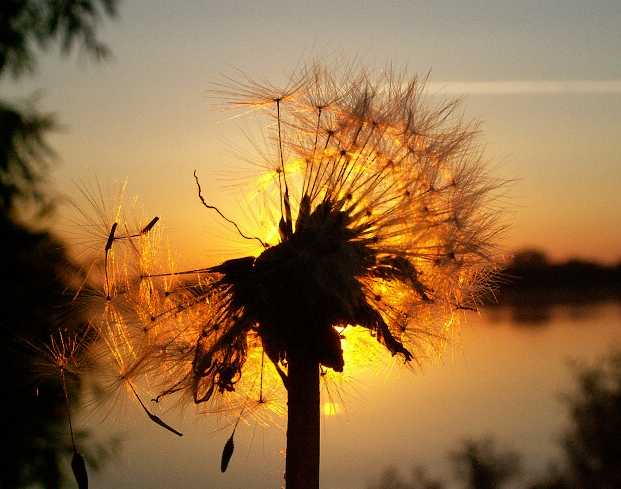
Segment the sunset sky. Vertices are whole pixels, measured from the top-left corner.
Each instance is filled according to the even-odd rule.
[[[617,1],[372,2],[344,1],[280,2],[124,1],[117,21],[107,23],[101,34],[114,52],[114,60],[98,65],[78,57],[61,61],[55,53],[42,58],[38,75],[11,92],[27,95],[41,89],[43,108],[57,113],[65,128],[51,140],[62,161],[54,171],[56,189],[75,194],[73,182],[99,180],[107,187],[127,178],[131,194],[140,195],[148,214],[160,215],[190,261],[210,250],[209,221],[216,218],[203,212],[196,198],[191,172],[197,168],[210,200],[235,215],[240,189],[230,185],[245,167],[231,149],[244,146],[240,129],[249,125],[215,106],[208,92],[210,85],[238,68],[260,79],[282,80],[290,70],[313,58],[333,62],[356,59],[364,66],[382,67],[389,63],[422,75],[431,70],[429,93],[463,96],[465,117],[482,120],[482,140],[493,175],[513,181],[503,202],[510,227],[502,244],[509,250],[529,246],[543,248],[556,258],[578,256],[608,261],[621,260],[621,62],[621,3]]]
[[[301,443],[286,423],[317,401],[321,411],[321,488],[362,489],[391,465],[408,475],[416,465],[451,481],[454,465],[449,456],[463,440],[488,437],[523,455],[523,481],[533,481],[558,462],[577,371],[621,345],[619,288],[598,292],[589,282],[566,296],[543,288],[501,296],[501,307],[478,305],[478,283],[505,291],[514,284],[512,274],[487,274],[487,238],[497,227],[482,219],[461,220],[485,192],[462,192],[462,187],[479,183],[476,169],[460,180],[439,165],[399,167],[383,133],[372,153],[366,146],[381,125],[373,125],[363,145],[358,143],[361,116],[347,112],[356,148],[323,146],[347,161],[345,185],[334,187],[342,202],[361,199],[306,218],[312,224],[286,246],[270,248],[263,257],[207,268],[226,259],[264,251],[257,242],[278,240],[278,222],[271,221],[272,240],[259,225],[257,152],[275,141],[262,139],[265,122],[251,109],[227,110],[214,92],[219,83],[245,75],[281,86],[306,63],[394,70],[428,78],[424,101],[431,105],[456,97],[462,100],[455,115],[480,123],[479,145],[490,177],[504,183],[498,195],[501,259],[527,247],[542,250],[555,261],[574,257],[621,265],[621,0],[376,0],[224,0],[119,0],[119,18],[103,20],[97,36],[111,48],[112,58],[99,64],[76,50],[65,59],[56,47],[37,55],[38,71],[31,77],[0,79],[4,99],[35,97],[37,109],[55,114],[61,126],[48,140],[59,157],[51,172],[49,190],[58,197],[58,212],[42,223],[60,236],[87,271],[80,285],[48,286],[26,267],[14,266],[20,305],[36,312],[35,335],[59,320],[58,346],[48,351],[22,334],[21,321],[5,321],[25,346],[51,357],[36,361],[61,379],[70,427],[63,442],[75,441],[85,455],[92,441],[102,441],[113,456],[99,472],[86,457],[91,487],[284,488],[285,460]],[[112,205],[126,183],[129,220],[111,216],[102,223],[87,201],[90,193]],[[192,173],[197,170],[205,199],[257,239],[244,240],[229,223],[201,205]],[[37,266],[43,255],[23,247],[21,237],[10,242],[6,255]],[[42,285],[50,293],[72,292],[68,306],[49,315]],[[233,432],[236,449],[227,473],[221,473],[220,457]],[[19,390],[38,413],[39,384]],[[293,395],[313,388],[308,378],[321,379],[319,399]],[[78,372],[85,381],[81,397],[66,380]],[[376,160],[372,179],[352,168]],[[289,376],[281,378],[271,364],[278,355]],[[282,166],[290,183],[296,181],[294,163]],[[424,197],[412,208],[410,184]],[[339,341],[345,353],[343,373],[332,372],[340,365]],[[407,352],[391,334],[413,352],[413,361],[403,367]],[[182,439],[163,429],[167,423],[185,434]],[[418,174],[421,167],[436,177],[433,183]],[[92,245],[93,260],[85,256],[83,245]],[[306,362],[308,377],[294,374]],[[294,218],[299,194],[292,191]],[[238,367],[246,361],[240,383]],[[61,461],[69,473],[69,456]]]

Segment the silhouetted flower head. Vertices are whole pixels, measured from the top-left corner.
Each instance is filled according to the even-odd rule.
[[[275,239],[257,237],[228,218],[204,199],[197,175],[198,195],[203,206],[220,214],[244,238],[261,243],[260,252],[188,272],[157,268],[159,250],[150,220],[132,230],[118,215],[111,221],[105,247],[105,281],[102,274],[99,315],[91,321],[109,349],[123,379],[153,375],[160,387],[157,398],[180,391],[188,393],[198,403],[236,391],[264,393],[264,354],[286,382],[287,357],[301,354],[336,372],[346,369],[342,345],[348,328],[364,328],[391,353],[407,362],[418,359],[425,344],[444,338],[460,309],[475,309],[478,295],[494,267],[496,223],[492,194],[498,184],[487,178],[474,137],[477,129],[454,116],[455,102],[435,104],[423,99],[423,82],[387,71],[377,75],[350,68],[337,75],[317,64],[305,67],[284,89],[247,80],[231,81],[214,92],[235,106],[255,109],[270,117],[268,145],[274,147],[256,191],[254,210],[272,222]]]

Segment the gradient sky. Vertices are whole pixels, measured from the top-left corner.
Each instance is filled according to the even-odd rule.
[[[365,2],[361,1],[261,2],[233,2],[138,0],[123,2],[118,21],[107,23],[101,34],[114,51],[113,61],[98,65],[78,57],[62,61],[54,53],[43,57],[38,75],[10,91],[24,94],[43,89],[42,107],[56,112],[66,129],[51,139],[62,160],[53,175],[59,190],[75,194],[72,180],[91,181],[95,177],[106,184],[128,178],[131,192],[141,196],[146,209],[166,220],[174,238],[192,258],[209,250],[208,221],[215,219],[198,206],[191,173],[198,168],[211,201],[226,208],[234,205],[235,188],[225,195],[221,188],[228,169],[240,169],[229,147],[239,139],[238,123],[214,106],[207,92],[210,84],[237,67],[261,79],[282,80],[290,69],[313,57],[330,61],[356,58],[364,65],[383,66],[388,62],[421,74],[431,70],[431,91],[463,96],[466,115],[483,121],[482,139],[494,175],[515,180],[506,199],[507,219],[511,226],[503,241],[509,250],[530,245],[547,249],[556,259],[576,255],[610,261],[621,259],[621,62],[621,2],[615,1]]]

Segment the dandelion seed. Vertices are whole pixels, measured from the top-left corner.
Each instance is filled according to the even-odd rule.
[[[145,227],[143,227],[140,232],[141,235],[144,234],[148,233],[156,224],[159,220],[159,217],[155,216]]]
[[[109,253],[112,247],[112,245],[115,239],[115,233],[118,225],[115,221],[112,226],[104,249],[105,256],[104,261],[105,272],[106,282],[106,298],[108,301],[111,300],[110,284],[108,270],[108,261]]]
[[[71,463],[72,471],[78,485],[79,489],[88,489],[88,475],[84,459],[77,449],[71,412],[71,405],[69,391],[67,387],[66,374],[69,373],[75,375],[79,372],[78,355],[85,346],[88,329],[80,333],[71,333],[61,330],[56,335],[52,335],[48,344],[42,347],[30,345],[44,355],[39,365],[42,374],[50,374],[46,370],[51,368],[51,373],[57,376],[61,386],[64,398],[72,449],[73,453]]]
[[[105,253],[109,252],[115,239],[117,239],[115,235],[118,224],[116,221],[112,226],[104,249]]]
[[[234,431],[227,441],[225,445],[222,453],[221,462],[221,472],[224,473],[227,469],[234,450],[234,443],[233,439],[234,435]]]
[[[79,489],[88,489],[88,476],[84,459],[80,453],[76,451],[74,451],[72,456],[71,467]]]
[[[129,385],[135,397],[146,414],[151,421],[174,434],[180,437],[184,435],[183,434],[166,423],[159,417],[151,412],[146,406],[141,399],[137,393],[133,385],[130,382]]]

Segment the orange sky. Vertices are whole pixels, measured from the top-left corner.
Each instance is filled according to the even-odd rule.
[[[463,96],[465,115],[483,121],[481,138],[494,175],[513,180],[504,203],[510,228],[502,242],[508,250],[532,245],[546,250],[555,258],[578,256],[608,261],[621,260],[621,140],[621,66],[618,62],[620,8],[613,2],[597,2],[585,10],[580,2],[565,2],[562,7],[536,2],[497,2],[483,10],[469,9],[457,2],[392,4],[383,7],[346,2],[336,5],[300,4],[295,8],[278,2],[266,1],[260,8],[234,3],[227,6],[198,1],[179,6],[161,2],[136,1],[122,5],[119,21],[107,25],[102,34],[116,55],[112,62],[99,65],[47,55],[36,78],[10,90],[24,95],[43,88],[42,105],[57,114],[66,128],[51,140],[62,160],[53,177],[58,190],[74,194],[72,181],[92,181],[96,177],[107,185],[128,178],[130,191],[140,196],[149,212],[160,216],[189,261],[199,260],[221,244],[214,243],[212,229],[228,232],[200,208],[194,192],[192,170],[198,168],[211,201],[235,216],[241,187],[223,188],[245,169],[231,147],[243,146],[242,123],[214,107],[206,93],[210,83],[238,67],[262,79],[283,80],[283,74],[309,57],[332,60],[357,58],[363,65],[382,66],[388,61],[422,74],[431,69],[431,92]]]

